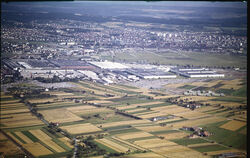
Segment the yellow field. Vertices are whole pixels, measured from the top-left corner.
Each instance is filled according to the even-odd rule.
[[[86,105],[82,105],[84,106],[70,107],[66,109],[72,111],[77,111],[75,112],[83,110],[96,109],[96,107],[94,106]]]
[[[28,102],[33,103],[40,103],[53,102],[55,98],[46,98],[44,99],[29,99]]]
[[[243,83],[241,81],[241,79],[236,79],[234,80],[223,81],[222,83],[225,84],[219,88],[227,89],[231,89],[232,88],[236,90],[242,87],[243,86],[239,84]]]
[[[84,123],[86,124],[79,124],[66,126],[62,126],[61,128],[66,130],[71,134],[79,134],[88,133],[101,131],[103,130],[89,123]]]
[[[43,122],[39,120],[35,120],[31,119],[32,120],[18,121],[19,122],[15,121],[17,122],[7,123],[3,123],[4,126],[0,127],[4,129],[5,128],[10,128],[23,127],[27,126],[42,125],[43,123]]]
[[[246,125],[246,122],[236,121],[237,120],[234,120],[230,121],[226,123],[219,127],[222,128],[229,130],[234,131],[235,131],[242,127]]]
[[[11,118],[3,119],[2,118],[1,122],[4,126],[0,127],[3,128],[8,128],[19,127],[26,126],[39,125],[44,123],[41,121],[36,117],[32,115],[30,114],[32,113],[23,113],[21,114],[8,114],[8,118],[9,117]]]
[[[140,146],[148,149],[162,147],[166,147],[178,145],[175,143],[167,140],[163,140],[158,138],[154,138],[152,139],[148,139],[136,141],[133,143],[136,144]]]
[[[214,97],[208,96],[209,97],[205,96],[183,96],[179,98],[179,100],[182,99],[183,100],[188,99],[188,101],[206,101],[217,98],[218,97]]]
[[[14,99],[16,100],[11,100],[1,101],[1,104],[6,104],[15,103],[19,103],[20,100],[18,99]]]
[[[87,84],[91,87],[98,89],[101,91],[102,91],[116,95],[123,95],[123,93],[111,90],[112,89],[102,87],[97,85],[98,84],[92,84],[94,83],[79,81],[85,84]]]
[[[4,115],[5,114],[12,114],[16,113],[29,112],[29,109],[22,109],[8,110],[2,110],[1,108],[0,114]]]
[[[140,111],[145,110],[145,108],[137,108],[132,110],[128,110],[125,112],[130,113]]]
[[[123,86],[115,84],[112,85],[109,85],[112,87],[121,89],[135,92],[142,93],[144,95],[148,96],[155,97],[155,95],[148,93],[151,91],[145,88],[138,88],[136,89],[130,88]]]
[[[176,128],[180,128],[184,126],[197,126],[211,123],[220,122],[226,120],[226,118],[218,117],[214,116],[212,117],[204,118],[191,120],[187,120],[180,122],[172,123],[173,127]]]
[[[138,106],[145,106],[150,105],[161,104],[165,102],[161,102],[157,101],[155,102],[151,102],[136,104],[134,104],[126,106],[119,107],[116,109],[123,110],[132,108],[136,108]]]
[[[3,158],[5,154],[6,155],[12,155],[13,153],[18,154],[24,153],[22,152],[24,151],[20,151],[22,150],[10,140],[4,135],[1,132],[0,135],[0,152]]]
[[[25,135],[21,132],[15,132],[15,134],[27,143],[33,143],[33,141],[31,140]]]
[[[65,150],[63,149],[59,146],[53,142],[52,141],[51,139],[53,139],[45,133],[39,129],[35,129],[37,130],[29,130],[30,134],[31,133],[40,140],[46,144],[45,142],[49,142],[48,143],[47,145],[51,147],[53,149],[58,152],[62,152]],[[73,145],[70,144],[70,140],[66,137],[61,137],[63,138],[57,138],[60,140],[66,145],[71,148],[73,148]]]
[[[60,108],[62,109],[45,110],[39,112],[44,116],[44,117],[47,121],[52,122],[57,122],[61,123],[68,122],[73,122],[75,121],[84,120],[81,118],[69,111],[64,108]]]
[[[102,126],[104,128],[117,126],[128,125],[142,124],[145,123],[149,123],[152,121],[146,120],[133,120],[131,121],[130,119],[129,121],[125,121],[113,122],[108,123],[100,124],[96,125],[99,127],[101,124]]]
[[[57,138],[64,143],[66,145],[71,148],[75,148],[74,147],[70,142],[71,140],[70,139],[66,137],[61,137],[63,138]]]
[[[166,114],[167,113],[163,113],[157,112],[159,113],[152,113],[138,116],[141,118],[145,119],[154,117],[165,116]]]
[[[4,95],[4,93],[1,93],[0,98],[13,98],[13,96],[11,95]]]
[[[231,149],[227,150],[223,150],[217,151],[205,152],[209,155],[216,155],[225,153],[229,153],[232,152],[233,153],[234,152],[239,153],[237,152],[242,152],[242,151],[235,149]]]
[[[19,102],[15,103],[3,104],[1,102],[1,107],[26,107],[24,103],[20,103]]]
[[[182,118],[178,117],[174,117],[174,118],[164,120],[160,120],[156,122],[158,123],[166,123],[179,120],[182,120]]]
[[[35,156],[48,155],[53,153],[48,149],[39,143],[37,141],[36,143],[24,144],[23,145],[24,148],[30,152]]]
[[[134,132],[132,133],[118,134],[115,136],[118,137],[121,139],[124,139],[125,140],[137,138],[147,137],[154,136],[152,134],[145,132]]]
[[[42,139],[41,141],[45,144],[47,145],[57,152],[64,152],[65,150],[50,139],[44,140]]]
[[[178,139],[183,138],[189,135],[190,135],[190,134],[183,132],[177,132],[175,133],[160,134],[157,134],[157,136],[161,136],[168,140],[174,139]]]
[[[215,85],[223,82],[223,80],[215,80],[208,82],[203,82],[205,83],[201,86],[210,87],[215,86]]]
[[[52,138],[50,137],[45,133],[39,129],[35,130],[29,130],[30,134],[31,133],[36,137],[41,140],[47,140]]]
[[[212,104],[210,105],[214,105],[221,104],[221,106],[230,107],[240,107],[238,106],[242,105],[242,103],[232,102],[218,101],[204,101],[206,102],[202,102],[206,104],[207,103]]]
[[[101,139],[95,139],[95,141],[96,141],[108,147],[109,147],[114,150],[118,152],[127,152],[129,149],[116,143],[109,140],[105,138]]]
[[[22,113],[20,114],[13,114],[7,115],[10,117],[12,118],[10,118],[1,120],[1,122],[4,122],[2,123],[7,122],[12,122],[22,120],[34,119],[37,118],[30,113]]]
[[[112,110],[105,108],[97,108],[93,106],[85,106],[87,107],[83,106],[79,106],[81,107],[75,107],[67,108],[67,110],[68,110],[75,114],[79,114],[77,115],[82,114],[80,115],[85,114],[99,113],[108,112],[112,112]]]
[[[179,113],[188,112],[190,111],[190,109],[178,106],[180,107],[173,109],[171,109],[161,110],[160,113],[171,114],[175,115]]]
[[[144,112],[133,114],[135,116],[141,117],[140,116],[149,114],[153,112],[153,113],[157,113],[152,111],[146,111],[148,112]]]
[[[122,157],[124,158],[163,158],[165,157],[158,154],[151,152],[149,153],[143,153],[128,155]]]
[[[201,153],[197,151],[191,149],[187,147],[179,145],[174,145],[176,146],[170,146],[166,148],[167,147],[159,147],[150,149],[152,150],[152,151],[165,156],[167,157],[176,158],[195,158],[193,157],[198,158],[208,157],[210,156],[205,156]]]
[[[70,82],[73,84],[77,86],[77,87],[74,88],[78,89],[80,89],[78,88],[85,90],[89,92],[94,92],[94,94],[100,95],[104,95],[107,93],[99,90],[91,89],[92,88],[85,87],[78,83],[76,83]]]
[[[195,111],[186,111],[188,112],[178,113],[174,115],[182,117],[189,119],[195,119],[203,117],[208,117],[211,115],[203,113]]]
[[[146,126],[136,127],[134,127],[140,130],[142,130],[146,132],[153,132],[158,131],[167,130],[170,128],[168,127],[164,127],[157,125],[152,126],[154,125],[150,126]]]
[[[151,108],[151,110],[156,111],[168,110],[173,109],[180,108],[180,106],[174,105],[167,105],[169,106],[164,106]]]
[[[145,150],[145,149],[138,146],[130,143],[126,141],[124,141],[124,140],[114,136],[112,136],[112,138],[121,142],[128,145],[140,150]]]
[[[20,144],[24,144],[22,142],[17,139],[14,135],[9,132],[5,133],[8,135],[19,144],[22,145]]]

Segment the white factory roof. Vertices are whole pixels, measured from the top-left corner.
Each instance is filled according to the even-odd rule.
[[[120,63],[114,62],[105,61],[103,62],[89,62],[92,64],[102,69],[125,69],[130,67],[124,65]]]
[[[79,72],[89,77],[90,78],[95,79],[93,80],[98,80],[99,78],[97,74],[95,72],[87,70],[76,70]]]

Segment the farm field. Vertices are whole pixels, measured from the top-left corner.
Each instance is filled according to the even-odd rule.
[[[4,134],[0,133],[0,153],[2,153],[4,155],[14,155],[23,154],[23,152],[24,151],[20,150],[20,148],[7,138]]]
[[[148,153],[145,153],[133,154],[125,156],[123,157],[126,158],[163,158],[165,157],[158,154],[151,152]]]
[[[66,157],[74,147],[74,138],[77,138],[82,151],[90,149],[88,145],[95,147],[100,153],[105,151],[107,153],[115,154],[125,153],[121,156],[125,158],[177,157],[207,157],[229,152],[235,152],[246,153],[246,136],[247,112],[245,108],[246,100],[243,96],[235,95],[237,91],[242,88],[242,80],[233,80],[211,79],[210,81],[204,82],[183,83],[174,85],[167,85],[173,88],[185,89],[194,88],[200,85],[215,90],[233,88],[234,92],[224,97],[189,96],[179,95],[170,95],[162,91],[157,91],[117,84],[103,85],[87,81],[77,83],[79,87],[50,91],[44,94],[56,95],[54,98],[34,99],[29,98],[25,100],[15,98],[10,95],[3,95],[1,102],[1,125],[3,131],[15,141],[36,157],[48,157],[55,155],[54,157]],[[53,128],[58,128],[68,134],[68,136],[64,135],[48,126],[34,115],[32,115],[25,101],[31,103],[47,122],[60,123]],[[194,132],[181,129],[185,126],[188,127],[200,127],[212,134],[207,137],[200,137],[188,138]],[[181,99],[206,104],[210,104],[193,110],[180,106],[178,101]],[[173,97],[177,97],[177,102],[170,102]],[[89,157],[102,157],[104,156],[92,155]],[[105,95],[110,94],[114,95],[112,98]]]
[[[41,110],[40,112],[44,117],[44,118],[50,122],[57,122],[61,123],[77,121],[84,120],[66,109],[62,108],[61,109],[47,110]]]
[[[98,141],[97,142],[102,144],[118,152],[126,152],[130,149],[128,148],[127,148],[116,143],[112,141],[105,138],[101,139],[97,139],[94,141]]]
[[[229,130],[234,131],[235,131],[244,126],[246,126],[246,122],[236,121],[237,120],[234,120],[230,121],[226,123],[219,127],[222,128]]]
[[[66,126],[62,126],[61,128],[66,130],[67,131],[71,134],[84,134],[88,133],[99,132],[103,130],[89,123],[85,123],[87,124],[78,124]]]
[[[34,156],[38,156],[47,155],[53,154],[53,152],[52,152],[48,149],[39,143],[35,142],[37,143],[23,144],[24,148],[34,155]]]

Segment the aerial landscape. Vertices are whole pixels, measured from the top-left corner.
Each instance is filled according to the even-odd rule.
[[[247,157],[247,2],[223,2],[159,1],[155,2],[137,1],[99,1],[43,2],[1,2],[1,74],[0,117],[0,157],[11,158],[29,157],[50,158],[160,158],[243,158]]]

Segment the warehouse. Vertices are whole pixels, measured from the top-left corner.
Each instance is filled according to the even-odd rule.
[[[224,74],[220,74],[216,73],[216,71],[211,70],[207,68],[174,68],[170,70],[170,71],[182,76],[192,78],[200,78],[217,77],[224,77]]]
[[[111,71],[117,74],[122,76],[127,79],[138,80],[140,79],[135,75],[125,70],[121,71],[123,70],[114,70],[116,71]]]
[[[170,78],[176,78],[176,75],[175,75],[171,73],[167,72],[157,69],[129,69],[126,71],[137,76],[140,78],[145,79],[155,79]]]
[[[114,62],[105,61],[103,62],[91,62],[89,63],[99,68],[104,69],[108,69],[112,70],[119,69],[125,69],[130,67],[124,65],[120,63]]]

